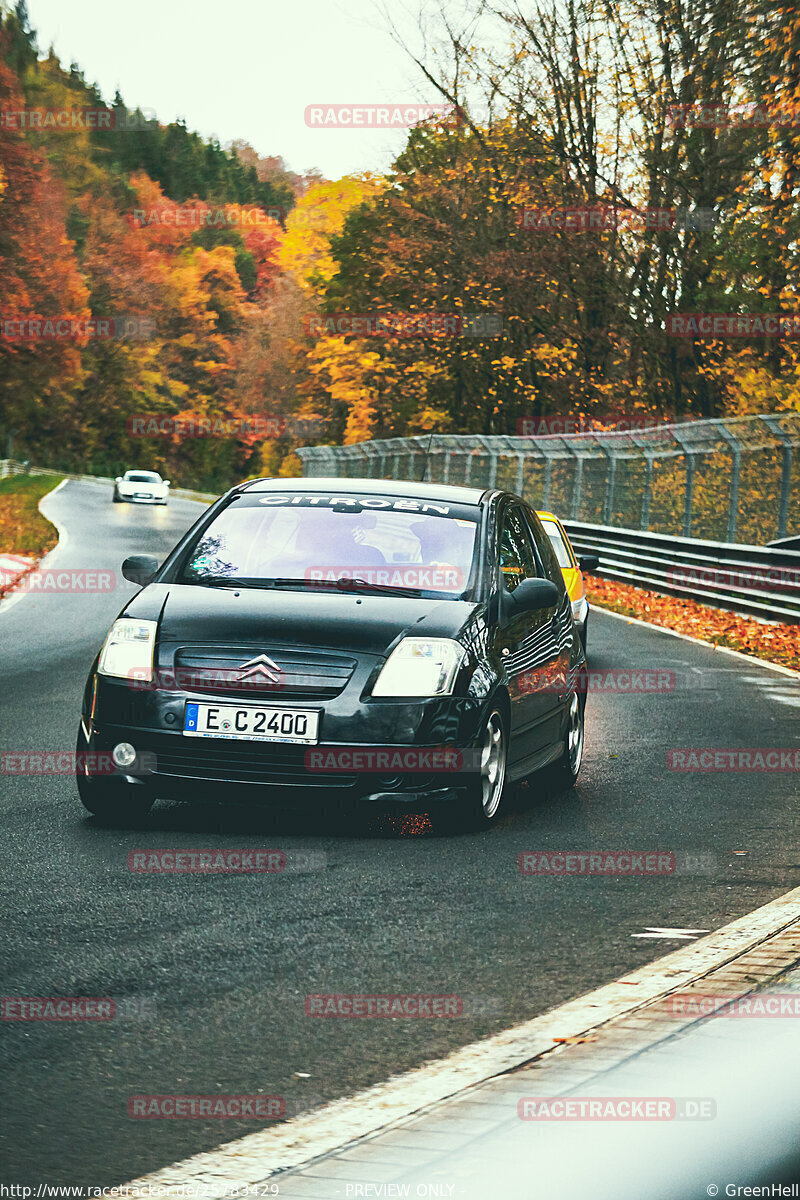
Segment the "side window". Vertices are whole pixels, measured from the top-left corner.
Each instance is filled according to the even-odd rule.
[[[522,580],[538,576],[536,561],[530,537],[518,507],[513,507],[506,510],[501,530],[499,560],[500,576],[506,590],[512,592]]]
[[[531,531],[535,546],[544,568],[544,574],[562,590],[565,588],[562,571],[555,551],[549,537],[537,515],[531,510],[526,511],[527,524]]]

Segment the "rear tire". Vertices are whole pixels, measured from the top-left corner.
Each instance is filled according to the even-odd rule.
[[[585,693],[582,698],[577,691],[572,694],[567,711],[567,719],[563,755],[559,760],[545,770],[547,781],[557,792],[571,789],[577,781],[583,756],[584,742]]]

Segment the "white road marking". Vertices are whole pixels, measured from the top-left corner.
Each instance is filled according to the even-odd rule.
[[[702,933],[707,933],[711,931],[705,929],[697,929],[681,927],[657,927],[649,926],[645,927],[648,932],[657,935],[696,935]],[[645,936],[640,934],[632,936]]]
[[[552,1039],[579,1036],[690,984],[800,919],[800,888],[796,888],[711,934],[617,980],[523,1024],[457,1050],[446,1057],[272,1127],[245,1136],[206,1153],[199,1154],[127,1184],[129,1189],[162,1188],[161,1199],[184,1195],[186,1183],[195,1180],[214,1184],[210,1196],[225,1194],[227,1185],[261,1182],[278,1171],[295,1168],[398,1121],[503,1072],[515,1069],[546,1053],[558,1052]]]

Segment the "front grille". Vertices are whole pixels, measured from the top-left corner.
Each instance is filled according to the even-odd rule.
[[[224,647],[184,646],[176,651],[174,668],[181,689],[238,699],[270,699],[274,702],[284,696],[312,700],[330,699],[340,694],[347,684],[356,666],[356,660],[349,656],[329,651],[271,648],[264,649],[251,646]],[[239,679],[242,666],[263,653],[280,669],[279,677],[275,682],[260,673],[243,680]]]
[[[227,741],[222,745],[213,739],[191,738],[182,739],[172,736],[149,735],[147,748],[155,754],[157,776],[204,779],[234,783],[256,783],[300,785],[308,787],[352,787],[356,781],[355,774],[310,772],[305,768],[305,754],[312,747],[248,742],[238,745]]]

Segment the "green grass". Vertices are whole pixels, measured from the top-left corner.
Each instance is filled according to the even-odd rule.
[[[38,476],[11,476],[0,480],[0,553],[14,553],[38,558],[56,545],[58,539],[55,528],[38,511],[38,502],[61,481],[62,476],[56,474]]]

